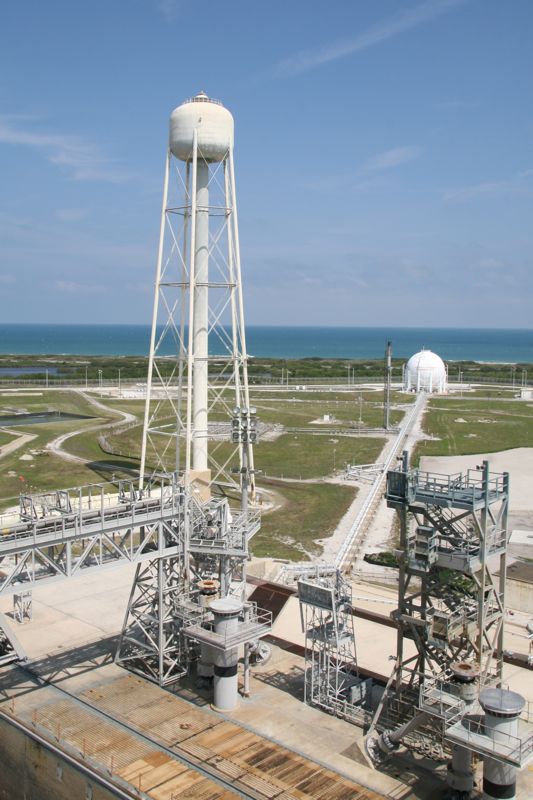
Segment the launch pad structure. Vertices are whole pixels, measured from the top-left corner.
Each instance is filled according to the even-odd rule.
[[[0,540],[0,594],[14,594],[19,620],[31,613],[31,588],[124,563],[136,566],[114,662],[137,676],[124,678],[127,684],[147,678],[155,691],[191,676],[199,689],[212,693],[212,710],[230,714],[237,706],[239,660],[243,652],[245,698],[250,694],[250,660],[272,628],[272,613],[247,599],[247,573],[250,541],[260,528],[260,515],[255,502],[254,444],[257,437],[256,412],[250,403],[233,151],[233,118],[227,109],[201,92],[172,111],[165,168],[139,478],[21,496],[19,520],[3,530]],[[304,702],[365,730],[367,752],[376,764],[389,756],[402,744],[435,759],[449,759],[448,782],[453,797],[468,798],[474,788],[473,753],[485,758],[485,798],[513,797],[515,771],[533,758],[533,727],[524,699],[503,686],[503,644],[509,475],[492,475],[486,462],[476,469],[450,476],[410,469],[406,452],[398,466],[397,455],[425,399],[422,393],[407,415],[357,519],[330,565],[313,570],[308,564],[287,566],[286,573],[297,576],[301,621],[305,642]],[[384,689],[361,673],[357,659],[350,568],[363,522],[378,499],[386,476],[386,503],[397,512],[400,526],[398,606],[391,616],[398,633],[394,668]],[[22,662],[23,654],[5,619],[1,619],[0,663]],[[385,356],[384,429],[390,431],[392,352],[389,342]],[[220,757],[200,743],[197,751],[220,765]],[[211,437],[213,423],[228,430],[226,440]],[[202,736],[215,726],[203,718]],[[236,764],[228,760],[233,782]]]
[[[239,646],[244,645],[246,654],[270,629],[270,615],[244,602],[249,541],[260,527],[259,512],[248,504],[255,494],[253,447],[256,437],[256,416],[249,399],[233,149],[233,118],[227,109],[201,92],[172,111],[165,169],[139,479],[21,497],[20,523],[4,531],[0,546],[0,557],[4,566],[0,592],[17,592],[48,580],[66,578],[125,560],[137,564],[115,662],[163,686],[172,684],[198,663],[202,679],[222,690],[229,672],[236,676]],[[222,627],[220,603],[232,605],[232,638],[217,636]],[[226,421],[227,441],[209,441],[209,419]],[[18,648],[7,634],[4,647],[13,658]],[[235,679],[232,698],[226,690],[225,705],[238,702]],[[230,506],[228,491],[237,502]]]
[[[452,798],[468,798],[474,788],[473,753],[485,758],[486,797],[514,797],[516,772],[533,758],[533,708],[521,696],[506,689],[503,683],[505,592],[509,475],[490,473],[488,462],[463,474],[444,475],[408,468],[408,454],[404,451],[400,467],[387,472],[386,503],[396,510],[400,521],[398,607],[391,615],[397,629],[397,646],[393,670],[379,700],[373,698],[372,680],[363,683],[357,678],[351,597],[340,571],[308,577],[297,582],[303,628],[306,638],[305,701],[365,727],[367,753],[377,763],[392,755],[401,744],[418,753],[438,760],[449,759],[448,782]],[[492,719],[506,719],[508,724],[494,725]]]

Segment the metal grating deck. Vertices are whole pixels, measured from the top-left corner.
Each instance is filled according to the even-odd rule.
[[[8,718],[11,714],[78,759],[82,759],[95,770],[115,779],[118,786],[128,786],[155,800],[173,800],[177,797],[198,800],[227,800],[242,796],[258,800],[382,800],[383,796],[315,762],[216,714],[199,708],[143,679],[132,675],[105,680],[77,697],[68,695],[58,687],[36,688],[21,699],[8,697],[0,703],[0,712]]]

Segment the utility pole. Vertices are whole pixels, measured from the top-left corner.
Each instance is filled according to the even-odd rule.
[[[391,390],[392,368],[392,346],[390,341],[388,341],[385,353],[385,370],[384,393],[384,426],[385,430],[388,430],[390,425],[390,400]]]

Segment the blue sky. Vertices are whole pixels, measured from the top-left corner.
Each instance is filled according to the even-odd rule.
[[[0,35],[0,290],[3,322],[148,322],[150,318],[168,113],[184,99],[202,89],[229,107],[236,121],[236,169],[247,320],[249,324],[383,325],[531,327],[533,272],[532,0],[354,0],[189,2],[185,0],[94,0],[90,3],[30,0],[3,5]]]

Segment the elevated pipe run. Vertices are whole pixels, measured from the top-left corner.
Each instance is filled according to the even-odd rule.
[[[367,737],[366,742],[366,746],[367,752],[374,764],[386,758],[398,749],[401,741],[406,735],[412,732],[424,724],[430,716],[425,712],[419,712],[404,724],[393,730],[387,730],[375,737],[371,736]]]

